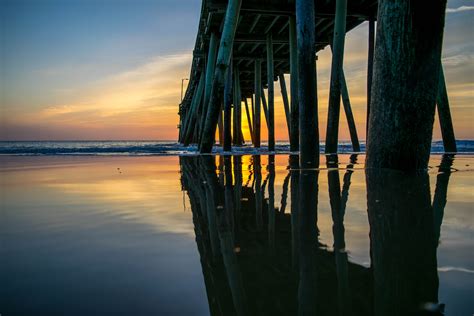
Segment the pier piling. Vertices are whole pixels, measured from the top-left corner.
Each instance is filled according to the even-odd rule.
[[[324,1],[298,0],[291,1],[281,0],[246,2],[239,0],[203,1],[198,34],[194,50],[189,83],[179,107],[179,142],[185,145],[197,142],[201,153],[210,153],[215,142],[216,129],[219,125],[219,142],[228,152],[233,144],[238,147],[244,144],[242,128],[242,102],[245,102],[246,117],[253,146],[260,149],[262,140],[261,132],[262,108],[268,132],[268,150],[275,151],[275,116],[275,80],[279,79],[291,152],[300,152],[301,168],[313,168],[319,166],[319,140],[316,53],[327,48],[332,49],[332,54],[325,153],[338,153],[341,99],[348,124],[349,133],[354,152],[361,150],[356,126],[365,122],[357,123],[353,111],[343,67],[345,34],[368,20],[367,93],[366,148],[367,160],[372,167],[412,168],[425,166],[431,140],[435,107],[437,106],[445,151],[456,152],[456,143],[444,75],[440,66],[440,54],[445,14],[440,13],[441,7],[446,6],[446,0],[435,0],[432,11],[424,11],[415,0],[346,0]],[[290,75],[290,91],[286,90],[285,73]],[[253,101],[249,110],[248,98]],[[229,76],[228,67],[233,68]]]

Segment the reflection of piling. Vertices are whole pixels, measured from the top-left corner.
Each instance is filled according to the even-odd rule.
[[[438,303],[438,283],[435,233],[433,229],[433,209],[431,205],[429,179],[428,174],[424,172],[417,174],[407,174],[397,171],[368,169],[366,174],[369,222],[371,230],[370,234],[374,275],[374,309],[376,315],[420,315],[423,311],[424,306],[429,306]]]
[[[299,306],[298,310],[300,315],[312,315],[316,314],[316,294],[317,283],[315,266],[317,265],[314,249],[317,244],[317,238],[318,234],[317,225],[318,183],[319,170],[303,169],[300,171],[299,194],[298,229],[298,250],[299,256],[298,260],[299,266],[299,281],[298,296]]]
[[[341,192],[338,165],[338,159],[337,155],[331,155],[327,157],[329,195],[333,224],[334,250],[336,262],[336,266],[338,286],[338,309],[340,315],[350,315],[352,302],[351,302],[348,275],[348,260],[345,243],[344,214],[350,182],[351,169],[347,171],[344,177],[344,187],[343,187],[345,194],[344,201]]]
[[[275,219],[276,215],[275,208],[275,192],[274,188],[275,182],[275,155],[268,155],[268,171],[269,175],[268,184],[268,193],[269,197],[268,202],[268,237],[270,249],[274,250],[275,246]]]
[[[264,224],[259,228],[254,225],[258,203],[255,203],[257,191],[243,185],[241,196],[235,194],[240,175],[241,157],[219,156],[219,168],[216,168],[216,159],[210,155],[196,157],[180,157],[183,188],[188,191],[196,236],[196,241],[200,256],[210,308],[211,315],[257,315],[268,314],[272,315],[317,314],[331,315],[337,314],[341,275],[338,254],[328,251],[318,241],[317,217],[318,187],[318,171],[313,169],[298,170],[298,156],[290,158],[290,176],[292,193],[296,192],[303,202],[301,210],[297,212],[298,201],[291,200],[292,214],[279,214],[278,209],[272,207],[273,183],[272,156],[270,156],[267,176],[268,200],[261,200],[261,213]],[[347,261],[347,275],[351,276],[351,293],[354,315],[371,315],[371,286],[369,274],[370,270]],[[211,225],[206,216],[210,215],[206,199],[206,190],[212,191],[215,203],[213,211],[217,228],[218,246],[217,251],[214,255],[211,245]],[[242,203],[241,214],[237,215],[235,203],[239,197]],[[348,181],[346,175],[342,191],[349,190]],[[300,264],[295,266],[292,258],[296,254]],[[335,243],[339,245],[339,235],[335,232]],[[274,246],[268,251],[269,237]],[[293,175],[298,175],[299,183],[294,182]],[[201,190],[205,194],[203,199],[198,198]],[[256,187],[262,189],[263,185],[259,183]],[[334,225],[339,220],[335,216]]]
[[[242,174],[242,157],[237,155],[233,157],[234,169],[234,179],[235,183],[234,194],[234,199],[235,211],[233,219],[234,223],[235,234],[234,234],[236,242],[240,241],[239,240],[240,226],[240,222],[242,203],[241,198],[242,200],[242,181],[243,183]]]
[[[444,210],[447,203],[447,192],[449,181],[451,174],[451,168],[453,163],[454,155],[444,154],[442,158],[438,171],[435,190],[433,200],[434,223],[434,227],[436,244],[440,243],[439,242],[441,229],[441,225],[443,220],[444,214]]]
[[[291,173],[290,170],[284,179],[281,199],[280,206],[281,204],[280,210],[280,214],[283,215],[284,214],[286,210],[288,194],[290,178],[291,177]]]
[[[253,158],[254,167],[255,175],[254,174],[255,180],[255,197],[256,219],[256,227],[261,230],[263,225],[262,202],[263,197],[262,196],[262,185],[261,165],[260,156],[256,155]]]
[[[289,159],[291,179],[291,221],[292,243],[292,265],[294,270],[296,271],[298,264],[298,255],[297,250],[299,246],[298,239],[299,239],[298,228],[299,202],[299,157],[296,155],[290,155]]]

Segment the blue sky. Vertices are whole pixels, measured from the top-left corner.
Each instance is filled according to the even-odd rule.
[[[175,139],[181,78],[188,76],[201,5],[200,0],[106,0],[46,0],[12,1],[0,0],[1,38],[1,120],[0,139]],[[456,130],[459,138],[474,138],[472,123],[474,118],[472,109],[474,84],[474,1],[448,0],[443,58]],[[356,117],[364,118],[365,109],[365,81],[367,25],[363,24],[348,35],[346,41],[345,71]],[[326,50],[321,52],[318,64],[318,93],[320,101],[320,130],[324,131],[329,81],[330,53]],[[277,110],[277,130],[280,125],[284,132],[283,112]],[[358,120],[359,131],[363,133],[365,121]],[[277,138],[284,139],[284,133],[277,134]],[[341,129],[343,139],[348,135]],[[435,130],[435,138],[439,138],[439,132]]]

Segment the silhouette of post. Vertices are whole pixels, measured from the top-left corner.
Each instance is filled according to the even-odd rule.
[[[336,0],[336,8],[334,29],[332,46],[333,50],[331,70],[331,76],[329,98],[327,127],[325,153],[337,153],[338,137],[340,110],[341,88],[342,71],[344,51],[344,47],[346,27],[347,0]]]
[[[204,94],[204,98],[202,106],[202,111],[200,114],[200,121],[199,125],[202,127],[204,126],[208,109],[213,80],[215,71],[216,61],[219,45],[219,39],[216,32],[212,32],[210,37],[209,44],[209,48],[207,57],[206,61],[205,82]],[[202,137],[202,135],[199,136]]]
[[[298,85],[298,54],[296,20],[296,16],[289,16],[289,35],[290,57],[290,78],[291,100],[290,123],[290,150],[294,152],[299,150],[299,116]]]
[[[255,93],[254,102],[254,121],[253,119],[254,127],[253,129],[254,133],[254,144],[255,148],[260,148],[261,130],[260,132],[261,118],[261,100],[262,96],[261,69],[261,61],[255,58],[255,85],[254,89]]]
[[[287,126],[289,139],[291,140],[291,135],[290,137],[291,132],[291,128],[290,124],[291,120],[290,115],[290,106],[288,98],[286,83],[285,78],[283,73],[279,74],[279,79],[281,91],[282,98],[285,112],[285,118]]]
[[[221,107],[221,100],[223,93],[225,78],[225,73],[229,65],[232,52],[233,44],[239,18],[242,0],[229,0],[227,7],[223,30],[217,58],[216,67],[213,79],[209,102],[204,126],[202,134],[203,135],[200,144],[200,149],[201,153],[210,153],[213,145],[217,122]]]
[[[446,4],[446,0],[431,1],[429,10],[426,9],[426,4],[421,1],[396,1],[380,0],[378,8],[377,35],[370,111],[366,166],[370,168],[387,168],[403,170],[423,169],[427,167],[431,145],[436,99],[438,89],[441,52]]]
[[[299,111],[300,145],[300,168],[315,167],[319,166],[319,141],[316,84],[315,37],[315,5],[313,0],[296,0],[297,43],[298,51],[298,89]]]
[[[450,152],[452,153],[457,152],[457,148],[451,116],[448,96],[446,86],[443,68],[441,64],[439,72],[439,81],[437,99],[437,106],[443,141],[445,152]]]
[[[232,79],[233,75],[231,71],[232,67],[228,67],[226,74],[226,78],[224,92],[224,131],[223,136],[224,140],[223,149],[225,151],[231,151],[232,147],[232,136],[231,132],[232,112]]]

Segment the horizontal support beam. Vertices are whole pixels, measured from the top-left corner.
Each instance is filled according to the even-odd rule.
[[[241,14],[254,14],[270,16],[295,16],[295,6],[290,4],[260,3],[256,1],[249,1],[242,4]],[[334,18],[335,14],[330,6],[323,8],[321,8],[316,5],[315,18]],[[370,4],[368,7],[368,12],[354,12],[348,11],[347,17],[352,17],[367,20],[372,16],[376,18],[376,12],[372,12]],[[218,13],[226,13],[226,3],[210,3],[208,6],[208,10]]]

